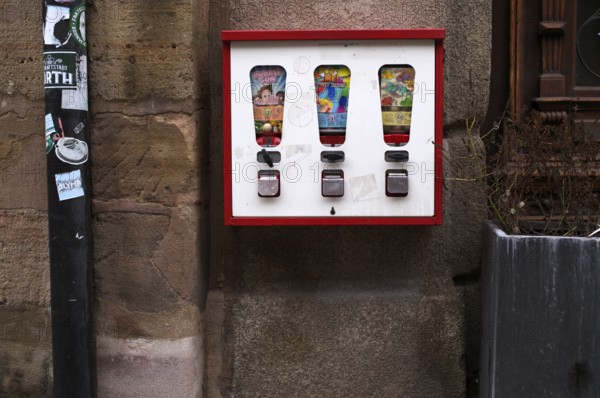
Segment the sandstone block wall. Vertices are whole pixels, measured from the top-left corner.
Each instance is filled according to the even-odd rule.
[[[0,35],[4,38],[0,48],[0,74],[2,82],[0,86],[0,396],[5,397],[17,396],[26,398],[44,397],[51,385],[51,336],[49,302],[48,236],[46,195],[45,152],[43,140],[40,135],[44,122],[41,40],[41,3],[24,6],[19,2],[9,2],[0,5]]]
[[[102,397],[195,397],[201,394],[202,356],[201,317],[199,305],[200,267],[205,258],[202,249],[203,237],[199,226],[202,214],[200,155],[200,136],[204,131],[197,122],[207,110],[201,108],[196,74],[200,71],[196,48],[201,38],[199,32],[194,30],[198,15],[193,1],[151,2],[139,0],[127,2],[93,1],[88,13],[92,113],[94,188],[93,226],[95,242],[94,269],[95,273],[98,382],[98,394]]]

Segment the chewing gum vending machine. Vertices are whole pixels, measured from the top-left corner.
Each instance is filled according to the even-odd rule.
[[[442,173],[443,29],[420,29],[416,30],[322,31],[222,31],[223,49],[225,223],[229,225],[438,225],[442,220]]]

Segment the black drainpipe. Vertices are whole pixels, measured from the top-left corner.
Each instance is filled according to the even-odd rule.
[[[45,130],[47,162],[50,271],[54,398],[84,398],[96,396],[95,370],[95,346],[91,312],[93,292],[92,263],[91,204],[92,194],[90,156],[90,135],[88,109],[87,53],[85,27],[85,0],[44,0],[43,5],[43,50],[45,105]]]

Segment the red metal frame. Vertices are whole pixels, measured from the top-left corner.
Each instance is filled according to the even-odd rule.
[[[445,29],[400,29],[398,30],[313,30],[291,31],[222,31],[221,37],[224,42],[237,41],[252,41],[311,40],[363,40],[386,39],[427,39],[442,40],[445,35]]]
[[[442,204],[443,172],[442,167],[443,113],[444,53],[443,40],[445,36],[445,29],[403,29],[399,30],[315,30],[293,31],[222,31],[223,57],[223,87],[224,107],[223,111],[224,183],[224,216],[226,225],[245,226],[261,226],[294,225],[298,226],[319,225],[436,225],[442,224]],[[414,39],[435,40],[435,80],[436,84],[435,123],[435,160],[434,215],[430,217],[234,217],[232,211],[231,126],[231,79],[230,41],[239,41],[324,40],[378,40]]]

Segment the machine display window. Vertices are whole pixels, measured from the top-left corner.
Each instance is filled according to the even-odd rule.
[[[410,140],[411,128],[411,119],[415,81],[415,69],[409,65],[383,65],[379,71],[379,76],[380,94],[383,128],[383,137],[385,142],[391,146],[402,146],[407,144]]]
[[[348,67],[344,65],[320,65],[314,70],[315,90],[318,120],[320,141],[323,145],[330,146],[340,146],[345,142],[347,118],[349,102],[350,80],[351,75]]]
[[[273,147],[279,145],[281,142],[283,131],[283,121],[285,97],[286,77],[286,71],[283,67],[276,65],[254,66],[250,72],[250,78],[254,119],[254,132],[256,136],[256,143],[262,147]]]

